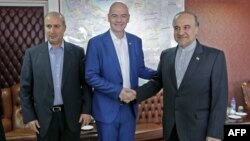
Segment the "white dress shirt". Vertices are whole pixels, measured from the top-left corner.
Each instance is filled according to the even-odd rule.
[[[130,80],[130,68],[128,46],[126,35],[125,33],[123,37],[123,38],[120,39],[116,37],[114,33],[110,30],[111,37],[115,47],[116,52],[119,62],[122,75],[123,81],[123,87],[125,88],[129,88],[131,87]]]

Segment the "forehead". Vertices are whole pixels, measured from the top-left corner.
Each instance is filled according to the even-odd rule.
[[[115,4],[110,8],[110,12],[108,13],[113,14],[128,14],[129,13],[128,10],[127,6],[123,4],[117,3],[119,4]]]
[[[195,25],[195,19],[193,15],[186,13],[179,15],[175,18],[173,25],[174,23],[174,26],[190,25]]]
[[[62,24],[62,20],[60,16],[58,15],[48,15],[45,19],[45,24]]]

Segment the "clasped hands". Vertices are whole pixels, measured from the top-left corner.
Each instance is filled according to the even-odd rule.
[[[128,88],[123,88],[120,93],[119,97],[122,102],[128,103],[134,100],[135,98],[136,100],[136,91],[132,89]]]

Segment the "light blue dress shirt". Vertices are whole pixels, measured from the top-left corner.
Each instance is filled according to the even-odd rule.
[[[54,93],[54,105],[63,105],[63,102],[61,90],[63,66],[64,50],[64,42],[62,42],[62,46],[58,48],[54,48],[50,43],[48,43],[48,47],[50,60],[52,75],[53,79]]]

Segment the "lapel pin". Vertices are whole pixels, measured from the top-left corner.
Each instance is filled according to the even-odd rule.
[[[196,57],[196,60],[200,60],[200,58],[198,57]]]
[[[129,45],[132,45],[131,41],[130,43],[129,41]]]

